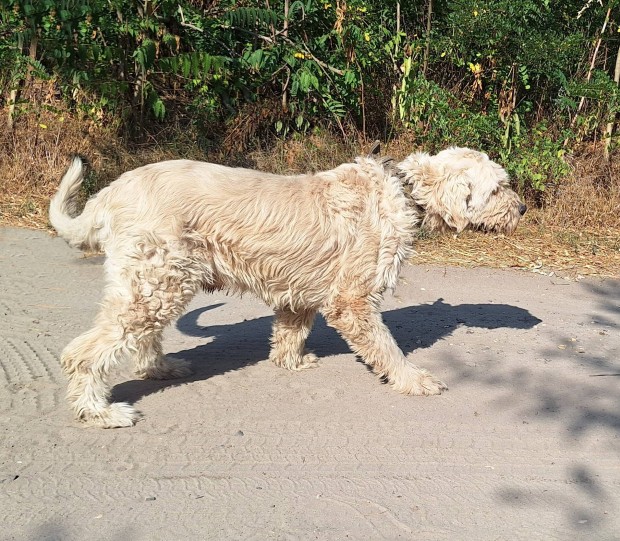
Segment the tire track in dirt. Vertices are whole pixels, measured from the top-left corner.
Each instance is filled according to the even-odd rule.
[[[41,378],[51,382],[57,382],[60,378],[61,373],[58,358],[46,346],[39,344],[31,344],[27,339],[11,338],[5,338],[0,340],[0,345],[3,349],[6,361],[1,364],[7,376],[7,384],[16,384],[28,383],[35,380]]]
[[[51,340],[41,334],[50,334],[40,330],[46,327],[45,323],[26,315],[24,310],[16,306],[5,298],[2,304],[2,314],[0,318],[0,326],[3,330],[0,339],[0,383],[8,392],[8,396],[4,395],[0,401],[0,411],[14,409],[17,404],[27,405],[27,412],[22,409],[22,413],[33,414],[50,411],[58,405],[58,388],[63,380],[58,356],[52,348]]]
[[[315,527],[337,526],[339,534],[325,538],[340,538],[350,527],[356,539],[395,539],[422,531],[432,532],[431,539],[468,539],[468,532],[476,531],[478,523],[490,520],[500,520],[513,539],[526,539],[518,533],[527,528],[531,535],[536,532],[528,528],[533,510],[537,513],[537,523],[544,520],[550,530],[538,530],[545,539],[571,539],[582,525],[585,534],[594,526],[603,537],[613,535],[614,517],[595,516],[591,509],[575,510],[558,508],[558,504],[577,490],[562,479],[555,483],[531,477],[515,485],[511,493],[503,497],[518,500],[510,509],[495,509],[490,497],[498,483],[494,472],[478,475],[473,483],[471,471],[445,468],[440,472],[422,467],[397,474],[373,471],[332,473],[308,472],[247,474],[210,472],[199,476],[142,479],[138,476],[124,475],[112,484],[108,477],[87,473],[64,478],[65,482],[44,474],[32,482],[16,480],[10,484],[6,493],[17,505],[39,500],[52,501],[64,498],[70,510],[76,502],[89,509],[92,516],[103,513],[112,514],[118,509],[139,508],[142,522],[154,517],[159,509],[174,517],[179,529],[177,537],[197,533],[191,529],[191,523],[201,517],[210,524],[209,532],[218,527],[227,532],[227,538],[248,538],[252,532],[274,529],[273,514],[284,508],[288,516],[300,520],[300,513],[311,513],[316,516]],[[50,510],[39,507],[34,516],[41,522],[54,518]],[[6,524],[22,525],[25,520],[12,513],[3,513]],[[28,483],[29,490],[24,493],[17,486]],[[203,530],[204,539],[219,538]]]
[[[13,419],[27,420],[38,415],[50,413],[60,406],[65,390],[65,380],[60,367],[59,355],[62,347],[75,332],[70,323],[58,318],[58,312],[64,313],[73,309],[77,320],[83,317],[81,300],[74,298],[66,304],[67,295],[75,284],[71,279],[80,269],[79,259],[67,265],[67,261],[62,255],[70,249],[59,239],[50,239],[49,235],[25,230],[10,230],[10,236],[4,230],[0,230],[0,333],[0,384],[6,391],[0,395],[0,412],[10,412]],[[51,243],[55,243],[60,257],[42,260],[42,253]]]
[[[168,430],[164,439],[158,422],[141,422],[134,431],[103,431],[60,428],[67,445],[59,445],[57,451],[30,458],[38,473],[31,478],[27,470],[19,477],[24,485],[11,484],[7,494],[13,507],[21,508],[36,501],[34,515],[39,523],[55,519],[45,508],[44,502],[64,501],[69,509],[77,507],[105,516],[119,511],[127,516],[127,508],[143,508],[136,521],[158,520],[145,498],[155,497],[160,511],[186,524],[205,521],[218,526],[225,537],[212,536],[182,525],[176,536],[199,539],[250,538],[253,526],[264,532],[273,530],[273,510],[297,505],[315,516],[339,516],[330,523],[335,535],[322,532],[321,538],[336,539],[345,531],[349,520],[355,521],[356,538],[387,539],[408,538],[407,529],[399,530],[398,523],[418,532],[428,532],[428,539],[467,539],[481,521],[498,521],[517,532],[510,539],[519,539],[518,530],[531,531],[531,513],[536,510],[538,520],[544,520],[558,537],[543,532],[542,539],[573,539],[580,520],[601,532],[611,534],[610,521],[595,511],[602,501],[574,510],[570,500],[579,494],[567,476],[575,454],[551,449],[541,453],[539,429],[523,430],[517,443],[512,434],[516,427],[508,425],[485,442],[485,429],[467,434],[451,434],[440,424],[435,434],[412,440],[403,435],[386,443],[385,434],[393,430],[395,423],[381,420],[374,422],[302,421],[278,422],[240,416],[229,421],[224,419],[207,428],[195,419],[176,431]],[[614,477],[615,459],[599,464],[597,475]],[[493,495],[509,503],[516,511],[497,510]],[[400,419],[401,434],[412,433],[416,424]],[[72,452],[70,446],[77,433],[82,441],[82,452]],[[50,449],[40,441],[29,443],[24,438],[21,447]],[[212,506],[192,507],[196,500],[210,501]],[[122,457],[124,464],[109,464],[110,456]],[[5,516],[9,524],[21,524],[19,517]],[[435,516],[437,508],[449,510],[449,521],[442,513]],[[501,487],[504,479],[512,479],[510,490]],[[78,524],[84,519],[69,512],[69,517]],[[602,446],[591,446],[590,451],[597,454]],[[304,520],[293,510],[294,522]],[[315,518],[313,524],[328,528]],[[241,436],[238,426],[246,428]]]

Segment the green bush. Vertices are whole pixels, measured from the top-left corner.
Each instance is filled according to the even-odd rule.
[[[550,134],[545,123],[540,123],[528,133],[516,137],[510,153],[505,149],[500,150],[500,156],[516,186],[522,194],[530,190],[544,192],[548,184],[558,182],[571,171],[565,160],[565,150],[562,137],[557,138]]]
[[[238,134],[243,143],[267,135],[285,137],[321,126],[346,137],[361,130],[366,136],[387,138],[407,129],[423,147],[433,151],[449,145],[470,145],[501,158],[526,189],[543,190],[547,182],[566,173],[562,152],[582,140],[601,140],[607,123],[615,121],[620,102],[617,84],[610,78],[619,43],[620,2],[613,0],[605,6],[582,0],[433,0],[431,25],[427,27],[429,0],[424,3],[368,0],[294,0],[197,2],[186,0],[0,0],[0,86],[2,103],[9,107],[12,118],[50,103],[32,88],[32,81],[46,81],[54,90],[51,95],[98,122],[114,121],[133,136],[160,129],[170,123],[192,123],[206,140],[227,129]],[[609,7],[611,12],[592,74],[588,74],[593,50]],[[401,21],[395,20],[400,5]]]

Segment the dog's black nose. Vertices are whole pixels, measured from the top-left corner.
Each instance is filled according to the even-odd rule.
[[[522,217],[525,213],[527,209],[527,207],[525,204],[521,203],[519,206],[519,212]]]

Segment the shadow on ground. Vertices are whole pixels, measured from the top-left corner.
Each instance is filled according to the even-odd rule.
[[[128,381],[115,386],[112,399],[134,403],[143,397],[169,387],[197,381],[255,364],[268,358],[272,317],[262,317],[233,324],[200,326],[198,322],[203,313],[222,307],[222,302],[194,310],[181,317],[177,323],[178,330],[189,336],[202,336],[213,339],[210,343],[190,349],[168,354],[170,358],[190,361],[194,373],[187,378],[163,381]],[[542,321],[523,308],[502,304],[464,304],[453,306],[439,299],[435,303],[383,312],[383,318],[402,350],[408,354],[418,349],[428,347],[452,334],[459,327],[494,329],[503,328],[530,329]],[[306,346],[320,357],[350,353],[348,346],[333,329],[328,326],[320,315],[316,320]]]

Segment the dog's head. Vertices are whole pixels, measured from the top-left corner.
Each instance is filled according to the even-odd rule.
[[[424,213],[423,227],[435,231],[444,231],[455,230],[458,234],[466,228],[479,229],[510,234],[515,230],[521,217],[526,212],[526,207],[514,191],[510,189],[508,176],[505,170],[484,153],[465,148],[452,147],[441,152],[434,156],[420,152],[412,154],[397,165],[403,174],[405,184],[411,191],[411,196]]]

